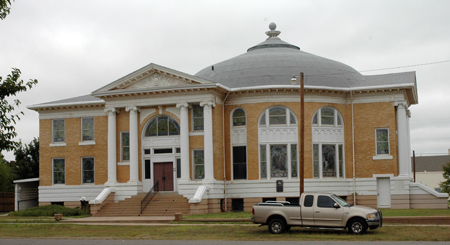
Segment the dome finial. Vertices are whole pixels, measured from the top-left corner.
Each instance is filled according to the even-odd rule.
[[[272,22],[269,24],[269,28],[272,32],[273,31],[276,29],[276,23]]]
[[[269,25],[269,27],[270,31],[267,31],[266,34],[267,36],[268,34],[269,38],[277,38],[277,37],[281,32],[276,30],[276,24],[273,22],[272,21]]]

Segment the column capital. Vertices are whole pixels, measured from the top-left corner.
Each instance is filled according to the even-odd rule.
[[[189,106],[189,104],[187,103],[178,103],[180,104],[176,104],[177,109],[178,108],[182,108],[183,107],[188,108]]]
[[[119,112],[116,108],[105,108],[104,111],[106,114],[111,115],[112,115]]]
[[[408,106],[406,102],[404,101],[398,101],[393,104],[398,107],[402,107],[406,109],[407,107],[408,109]]]
[[[204,106],[211,107],[215,107],[215,102],[211,101],[207,101],[205,102],[201,102],[200,105],[202,107],[206,107]]]
[[[135,106],[130,106],[132,107],[126,107],[126,109],[124,109],[128,112],[132,112],[130,111],[137,112],[139,111],[139,108]]]

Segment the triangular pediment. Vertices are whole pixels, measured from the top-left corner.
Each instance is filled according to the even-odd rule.
[[[144,89],[162,87],[178,86],[181,85],[200,84],[194,81],[180,78],[169,74],[161,73],[157,71],[152,71],[151,73],[144,77],[136,79],[133,81],[128,81],[123,83],[116,86],[113,90],[120,89]]]
[[[144,90],[185,86],[194,85],[209,84],[213,82],[168,68],[154,64],[150,64],[132,73],[109,84],[93,92],[93,94],[102,93],[110,91],[124,90]]]

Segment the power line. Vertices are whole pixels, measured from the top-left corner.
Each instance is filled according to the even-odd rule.
[[[450,60],[445,60],[443,61],[439,61],[426,63],[410,65],[394,67],[386,68],[375,69],[369,70],[360,71],[360,72],[364,72],[379,71],[384,70],[397,69],[401,68],[416,67],[421,66],[432,65],[437,64],[450,62]]]

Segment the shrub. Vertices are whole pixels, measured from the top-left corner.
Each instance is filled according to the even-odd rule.
[[[20,211],[11,212],[7,215],[12,216],[54,216],[54,214],[63,214],[63,216],[76,216],[81,215],[84,213],[78,207],[74,208],[68,208],[63,206],[57,205],[47,205],[45,206],[41,206],[35,207]]]

